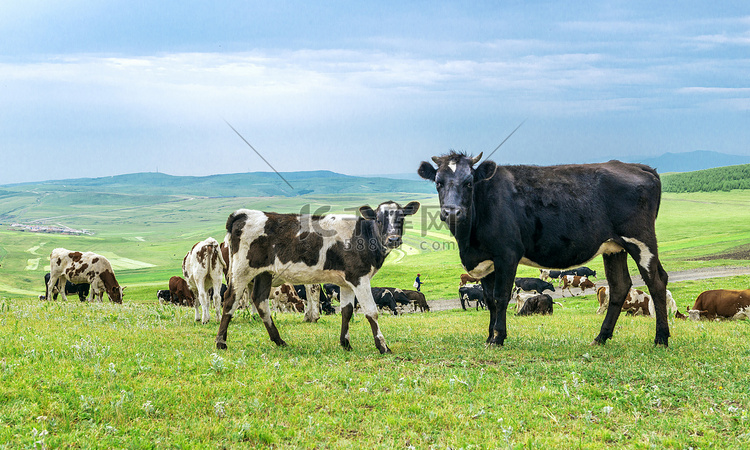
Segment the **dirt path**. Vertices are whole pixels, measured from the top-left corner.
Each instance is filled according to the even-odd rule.
[[[681,271],[669,272],[669,282],[674,282],[705,279],[708,278],[725,277],[741,275],[750,275],[750,267],[740,267],[728,266],[726,267],[715,267]],[[461,309],[459,298],[452,299],[428,300],[428,302],[432,311],[438,311],[456,309]],[[633,278],[633,287],[645,286],[642,278],[639,276]],[[559,287],[552,293],[547,292],[554,298],[561,298],[562,296]],[[607,285],[606,280],[602,278],[595,283],[596,288]],[[581,291],[577,288],[573,288],[573,292],[576,294]],[[566,294],[567,298],[570,298],[570,294]]]

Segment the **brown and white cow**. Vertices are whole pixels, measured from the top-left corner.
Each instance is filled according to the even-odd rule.
[[[477,283],[481,282],[481,279],[475,278],[467,274],[461,274],[460,277],[460,287],[464,286],[468,283]]]
[[[195,302],[195,298],[193,293],[190,289],[187,282],[182,277],[174,276],[169,279],[169,284],[170,302],[182,306],[194,307]]]
[[[651,296],[643,291],[638,289],[630,289],[621,310],[626,311],[628,314],[650,316],[648,317],[655,317],[655,307]],[[609,289],[606,285],[597,289],[597,297],[600,304],[596,314],[603,314],[607,311],[609,304]],[[677,313],[677,305],[670,291],[666,289],[667,307],[668,314]]]
[[[230,249],[229,287],[224,302],[223,316],[216,339],[217,348],[226,349],[227,329],[236,309],[235,299],[252,286],[251,298],[257,308],[272,341],[280,346],[285,346],[270,314],[267,300],[272,286],[284,282],[307,284],[332,283],[340,285],[342,321],[340,343],[346,349],[350,349],[349,324],[354,311],[355,294],[372,329],[376,347],[382,353],[390,352],[378,323],[378,312],[370,287],[370,280],[382,266],[385,259],[392,249],[400,246],[405,216],[415,214],[419,207],[419,202],[412,202],[403,207],[394,202],[383,202],[374,210],[368,206],[362,206],[359,210],[361,217],[350,215],[330,215],[322,216],[274,213],[242,209],[231,214],[226,223],[227,234],[225,240]]]
[[[562,278],[563,287],[562,285],[562,293],[564,297],[564,291],[566,288],[573,297],[573,294],[571,288],[574,287],[579,287],[581,290],[581,296],[585,291],[587,289],[594,289],[595,287],[594,283],[589,280],[586,276],[567,275]]]
[[[750,318],[750,289],[744,290],[728,290],[721,289],[717,290],[711,290],[702,292],[697,298],[692,309],[687,312],[691,320],[699,320],[700,318],[715,319],[722,318],[737,319]]]
[[[75,283],[90,283],[90,300],[97,296],[101,303],[105,291],[112,303],[122,303],[124,288],[120,286],[116,279],[110,263],[105,257],[92,252],[84,252],[70,251],[63,248],[56,248],[50,253],[50,279],[47,285],[47,298],[49,298],[49,292],[61,286],[65,286],[66,280]],[[65,289],[59,289],[63,300],[67,301]]]
[[[269,299],[271,306],[276,308],[279,312],[302,312],[305,308],[305,304],[302,299],[298,296],[294,286],[290,283],[285,283],[274,288],[271,292]]]
[[[203,324],[210,322],[209,304],[212,300],[216,311],[217,320],[219,320],[221,308],[221,292],[222,278],[225,264],[221,254],[219,243],[216,239],[210,237],[203,241],[196,243],[183,259],[183,274],[191,290],[198,301],[194,302],[195,310],[195,321],[201,320]]]

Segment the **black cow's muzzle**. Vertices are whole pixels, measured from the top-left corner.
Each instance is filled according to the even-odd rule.
[[[464,208],[453,206],[441,206],[440,216],[441,220],[449,224],[454,224],[461,221],[465,219],[466,215]]]

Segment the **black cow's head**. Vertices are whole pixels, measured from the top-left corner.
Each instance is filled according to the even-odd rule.
[[[391,249],[400,246],[403,233],[403,227],[405,216],[416,214],[421,204],[415,201],[409,203],[403,208],[397,203],[390,201],[382,203],[374,210],[367,205],[360,207],[359,211],[364,219],[376,221],[378,231],[383,240],[383,244],[386,248]]]
[[[483,157],[481,152],[476,158],[452,151],[446,155],[431,158],[437,165],[437,169],[424,160],[417,171],[421,177],[435,182],[441,207],[440,216],[441,220],[447,223],[454,233],[456,225],[462,223],[470,218],[472,212],[474,184],[489,179],[494,175],[497,168],[496,164],[488,159],[474,169],[474,165]]]

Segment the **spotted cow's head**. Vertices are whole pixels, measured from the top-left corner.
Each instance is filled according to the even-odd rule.
[[[388,249],[392,249],[401,245],[404,228],[404,223],[405,217],[416,213],[420,207],[420,203],[415,201],[408,203],[405,207],[401,207],[397,202],[388,201],[382,203],[374,210],[367,205],[360,207],[359,211],[364,219],[375,221],[379,233],[383,240],[383,245]]]
[[[495,163],[488,160],[475,167],[482,157],[482,153],[475,157],[452,151],[446,155],[431,158],[438,168],[423,160],[418,170],[418,174],[423,178],[435,182],[440,202],[440,218],[454,231],[456,225],[469,220],[472,212],[474,187],[476,183],[489,179],[495,174],[497,167]]]

